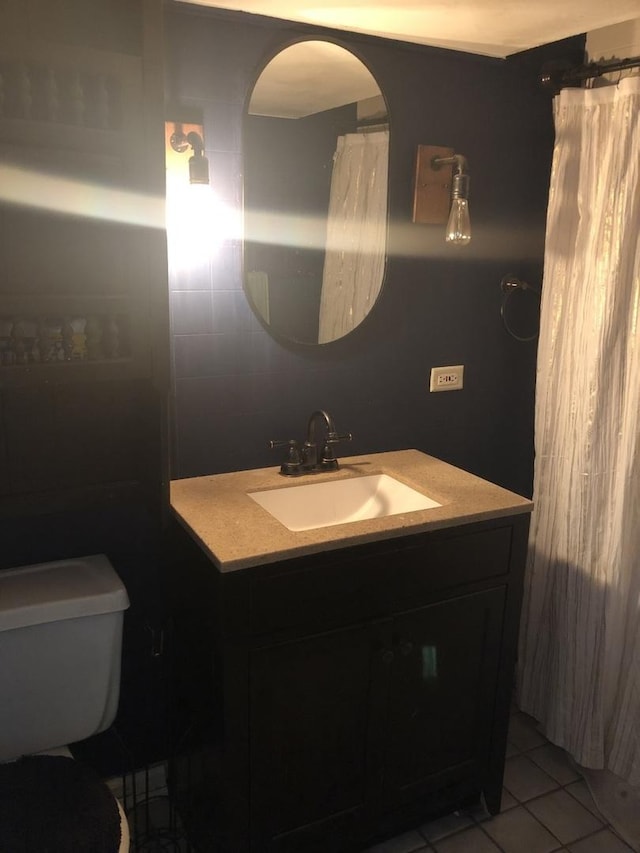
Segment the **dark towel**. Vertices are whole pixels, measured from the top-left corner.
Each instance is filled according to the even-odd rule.
[[[65,756],[30,756],[0,765],[0,853],[118,853],[120,842],[120,815],[115,799],[103,781],[89,768]]]

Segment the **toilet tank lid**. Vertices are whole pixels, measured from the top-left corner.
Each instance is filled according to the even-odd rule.
[[[123,611],[130,605],[125,587],[106,556],[101,554],[84,557],[25,566],[0,571],[0,632],[7,630],[74,618]]]

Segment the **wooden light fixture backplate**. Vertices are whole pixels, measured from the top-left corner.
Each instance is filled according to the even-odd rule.
[[[438,169],[432,168],[431,162],[434,157],[451,157],[455,153],[453,148],[438,146],[419,145],[417,151],[414,189],[413,222],[420,224],[447,224],[451,203],[451,189],[453,166],[443,166]]]

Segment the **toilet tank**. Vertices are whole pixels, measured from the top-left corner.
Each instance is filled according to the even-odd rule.
[[[107,728],[116,716],[119,696],[123,612],[130,605],[125,588],[105,555],[94,556],[26,566],[0,571],[0,762],[82,740]]]

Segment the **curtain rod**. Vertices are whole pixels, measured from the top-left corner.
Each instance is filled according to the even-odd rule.
[[[578,66],[572,66],[569,62],[557,61],[548,62],[543,67],[539,79],[542,86],[555,94],[560,91],[563,87],[578,86],[588,79],[595,78],[607,73],[620,71],[640,66],[640,56],[630,58],[600,62],[592,62]]]

